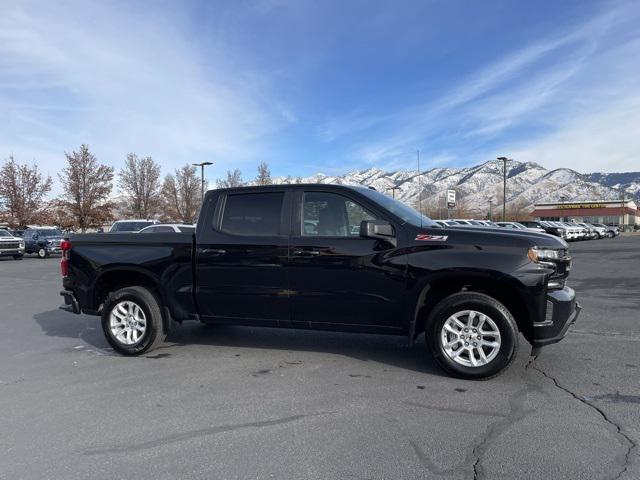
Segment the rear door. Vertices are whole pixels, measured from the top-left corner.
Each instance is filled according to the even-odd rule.
[[[289,193],[284,189],[233,191],[219,195],[216,204],[203,210],[203,214],[211,216],[200,222],[197,231],[196,265],[197,283],[196,296],[199,312],[205,320],[251,324],[275,324],[289,319],[289,299],[286,270],[288,258],[290,215]]]
[[[370,206],[365,206],[360,199],[343,192],[297,190],[294,201],[289,273],[291,293],[292,319],[293,325],[301,327],[350,329],[385,330],[400,328],[403,317],[402,300],[405,290],[405,267],[404,256],[392,256],[393,245],[379,240],[359,237],[360,223],[364,220],[385,219]]]

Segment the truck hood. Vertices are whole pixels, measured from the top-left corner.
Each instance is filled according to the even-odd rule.
[[[567,248],[568,246],[566,242],[560,238],[546,233],[540,233],[530,230],[526,231],[522,230],[515,230],[498,227],[476,227],[458,226],[460,227],[436,228],[415,228],[415,232],[409,232],[414,235],[414,240],[416,244],[423,244],[427,242],[439,243],[444,242],[467,243],[477,245],[506,244],[527,246],[531,247],[535,246],[553,248]],[[446,239],[439,240],[437,239],[432,240],[428,238],[428,235],[446,237]],[[419,237],[426,234],[427,237]],[[424,238],[427,240],[420,240]]]

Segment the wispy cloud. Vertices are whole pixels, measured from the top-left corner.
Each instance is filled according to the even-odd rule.
[[[4,5],[0,23],[0,106],[9,120],[0,131],[0,152],[38,152],[41,161],[53,171],[61,166],[64,150],[75,148],[82,142],[89,143],[101,159],[117,165],[128,151],[152,154],[168,168],[189,161],[242,159],[257,150],[262,139],[281,126],[295,121],[295,113],[281,101],[276,103],[267,93],[269,79],[247,68],[231,67],[233,51],[227,44],[201,51],[189,36],[188,20],[179,9],[140,11],[125,3],[92,2],[88,3],[64,2],[32,3],[14,2]]]
[[[564,145],[564,149],[538,156],[537,150],[554,145],[554,138],[564,137],[563,132],[588,125],[599,125],[623,116],[621,108],[627,111],[625,102],[611,103],[610,95],[631,100],[640,92],[638,83],[627,80],[640,78],[640,65],[634,59],[640,57],[640,49],[637,44],[638,32],[631,26],[640,19],[640,9],[631,3],[623,3],[600,13],[588,20],[558,34],[554,34],[519,49],[475,72],[437,98],[384,114],[351,115],[331,120],[320,129],[326,142],[351,135],[362,138],[353,155],[370,163],[396,163],[419,147],[435,158],[457,156],[457,162],[475,162],[517,144],[519,152],[528,152],[526,158],[546,161],[552,167],[567,161],[560,152],[571,151],[591,160],[581,168],[608,169],[608,163],[582,150],[587,144]],[[614,151],[621,149],[621,155],[633,150],[635,138],[617,134],[607,137],[607,132],[613,133],[614,128],[606,128],[597,136]],[[604,110],[602,119],[589,119],[591,111],[584,111],[585,102],[594,110]],[[604,75],[597,70],[614,66],[617,75]],[[375,131],[373,135],[361,134],[366,128]],[[632,31],[631,35],[618,33]],[[576,115],[583,119],[578,122]]]

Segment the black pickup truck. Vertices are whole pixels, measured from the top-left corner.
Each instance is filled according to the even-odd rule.
[[[411,343],[423,332],[432,354],[446,371],[465,378],[490,378],[507,368],[516,356],[520,331],[534,349],[561,340],[580,312],[573,290],[565,285],[571,264],[566,242],[554,236],[524,231],[469,227],[444,228],[405,205],[370,188],[335,185],[275,185],[214,190],[207,192],[195,234],[178,233],[102,235],[98,234],[73,235],[62,243],[63,310],[101,316],[105,336],[116,351],[126,355],[142,354],[162,343],[172,323],[193,320],[200,322],[406,335]]]

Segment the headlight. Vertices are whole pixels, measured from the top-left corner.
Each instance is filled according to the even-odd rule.
[[[566,258],[566,253],[564,250],[544,249],[536,247],[533,247],[528,249],[528,257],[532,262],[537,263],[548,261],[560,260]]]
[[[25,247],[25,243],[24,241],[20,241],[19,246],[19,248],[23,248]]]

